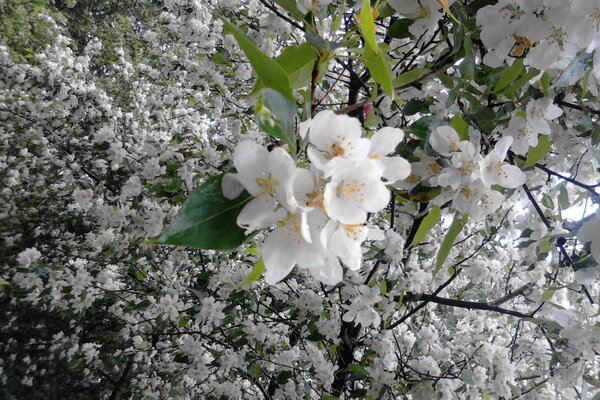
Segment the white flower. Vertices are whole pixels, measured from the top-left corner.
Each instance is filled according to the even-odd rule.
[[[34,247],[32,248],[28,248],[20,253],[19,253],[17,257],[17,261],[21,267],[28,267],[34,262],[41,258],[42,254]]]
[[[501,138],[497,143],[495,147],[484,159],[479,162],[481,169],[481,180],[485,186],[490,187],[495,184],[508,188],[515,188],[525,183],[525,174],[516,166],[507,164],[504,160],[509,148],[513,141],[511,136]]]
[[[452,127],[448,126],[440,126],[434,130],[429,139],[430,145],[435,151],[441,155],[448,157],[454,152],[458,151],[459,149],[458,145],[461,140],[458,134]]]
[[[237,180],[254,198],[242,210],[237,219],[238,225],[246,229],[246,233],[269,226],[285,216],[286,212],[283,208],[277,208],[279,204],[292,213],[296,208],[296,202],[293,195],[292,186],[295,175],[297,171],[294,161],[282,148],[277,148],[270,152],[261,146],[249,140],[239,143],[233,154],[233,162],[238,173],[225,175],[223,183],[225,197],[235,197],[239,190],[232,189],[232,179]]]
[[[553,100],[549,98],[541,98],[535,101],[531,101],[527,104],[526,109],[527,122],[532,128],[534,132],[545,135],[549,135],[551,131],[550,127],[547,121],[557,118],[562,114],[562,109],[553,104]]]
[[[482,157],[476,150],[472,143],[465,141],[457,143],[457,152],[454,152],[451,159],[451,166],[443,169],[435,181],[442,187],[449,186],[456,190],[460,185],[472,182],[479,178],[480,174],[480,169],[478,164]]]
[[[324,206],[329,217],[348,225],[360,224],[366,221],[367,212],[376,212],[381,210],[389,203],[390,193],[381,179],[383,173],[381,163],[368,159],[357,164],[348,162],[346,168],[340,168],[325,187],[324,196]]]
[[[354,270],[360,269],[362,262],[362,252],[361,245],[367,237],[368,233],[368,228],[362,224],[352,225],[348,225],[340,224],[330,219],[325,226],[321,233],[321,242],[330,253],[340,259],[349,269]]]
[[[317,169],[325,171],[328,161],[337,157],[360,159],[366,158],[368,154],[370,145],[369,139],[361,138],[362,130],[359,120],[345,115],[337,115],[331,111],[322,111],[309,121],[305,122],[301,128],[300,136],[304,136],[309,130],[309,140],[312,145],[307,148],[307,153],[310,160]]]
[[[320,232],[328,218],[320,211],[316,210],[308,213],[295,214],[291,213],[282,221],[280,226],[270,233],[261,247],[261,251],[265,265],[265,281],[270,284],[275,284],[287,276],[295,266],[308,269],[320,281],[327,284],[334,285],[341,281],[343,273],[339,261],[326,252],[320,241]]]
[[[517,155],[523,155],[527,154],[529,147],[533,147],[537,145],[538,141],[538,136],[534,131],[530,124],[528,124],[526,119],[516,116],[514,116],[510,121],[508,126],[503,133],[503,136],[509,136],[513,138],[512,149]]]
[[[371,142],[368,156],[372,159],[379,160],[384,166],[383,177],[388,181],[393,182],[407,178],[410,174],[411,168],[409,163],[403,158],[398,156],[394,157],[389,157],[386,155],[393,152],[398,144],[404,139],[404,133],[400,128],[384,127],[377,131],[371,138]]]

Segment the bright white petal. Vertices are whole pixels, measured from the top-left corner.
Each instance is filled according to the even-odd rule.
[[[237,178],[244,187],[248,190],[250,194],[255,195],[261,190],[256,181],[257,177],[264,175],[268,169],[268,158],[269,152],[261,146],[250,140],[245,140],[238,144],[235,149],[233,156],[233,162],[238,173]]]
[[[380,160],[383,164],[385,168],[383,175],[384,178],[390,182],[393,182],[407,178],[411,172],[411,167],[409,162],[403,158],[399,156],[395,157],[382,157]]]
[[[401,129],[397,128],[388,127],[384,127],[377,131],[371,138],[371,144],[369,154],[372,155],[386,155],[394,151],[397,145],[402,141],[404,137],[404,133]]]
[[[276,204],[273,198],[268,196],[257,198],[250,201],[241,211],[237,219],[237,224],[241,227],[246,229],[246,235],[258,229],[262,229],[271,225],[278,221],[282,217],[281,213],[275,213]]]
[[[275,190],[274,194],[278,201],[291,212],[295,211],[297,204],[293,194],[293,183],[297,169],[294,161],[286,151],[279,147],[272,150],[268,155],[268,162],[269,170],[274,182]]]
[[[327,257],[322,264],[308,267],[309,270],[314,277],[321,282],[328,285],[335,285],[342,281],[343,277],[343,271],[342,267],[340,263],[336,257]]]
[[[438,153],[444,156],[450,156],[452,152],[458,151],[458,143],[460,142],[460,138],[458,134],[452,127],[448,126],[440,126],[434,130],[429,139],[430,144],[433,149]]]
[[[261,249],[261,252],[265,266],[265,281],[269,284],[274,284],[285,278],[291,271],[295,265],[295,261],[291,252],[287,251],[289,246],[289,242],[284,230],[286,228],[278,228],[272,232],[265,240]]]

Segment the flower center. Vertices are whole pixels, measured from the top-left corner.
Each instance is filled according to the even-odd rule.
[[[260,192],[256,196],[257,198],[263,195],[274,195],[276,191],[276,187],[278,184],[278,182],[274,180],[270,174],[268,174],[267,178],[256,178],[256,182],[260,188]]]
[[[474,164],[471,162],[466,162],[461,165],[459,169],[461,173],[462,176],[466,176],[470,174],[474,171]]]
[[[424,18],[428,17],[431,13],[430,8],[422,5],[419,8],[419,14],[420,18]]]
[[[361,203],[364,197],[362,192],[366,185],[364,182],[362,183],[357,182],[355,179],[352,179],[348,182],[343,182],[338,186],[336,191],[338,197],[343,197],[347,199],[355,199],[358,198]]]
[[[343,156],[345,152],[344,148],[341,146],[340,146],[337,142],[333,144],[330,149],[330,154],[332,157]]]
[[[469,198],[473,196],[475,193],[475,191],[469,187],[463,187],[461,190],[461,192],[465,198]]]
[[[317,208],[324,211],[324,205],[323,201],[324,201],[323,193],[319,192],[315,192],[308,195],[308,199],[307,206]]]

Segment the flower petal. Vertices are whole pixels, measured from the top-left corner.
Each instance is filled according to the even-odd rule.
[[[397,128],[389,127],[384,127],[377,131],[371,138],[371,142],[369,154],[372,155],[386,155],[394,151],[397,145],[402,141],[404,137],[404,133],[401,129]]]

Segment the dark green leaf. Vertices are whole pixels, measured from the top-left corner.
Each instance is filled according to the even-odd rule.
[[[451,249],[456,239],[462,230],[466,223],[468,218],[468,215],[461,216],[459,213],[456,213],[453,221],[440,246],[436,261],[434,270],[433,275],[437,274],[443,265],[448,256]]]
[[[441,192],[441,187],[431,187],[425,186],[420,183],[411,190],[409,194],[409,198],[411,201],[424,202],[428,202],[438,196]]]
[[[410,35],[408,28],[414,23],[414,19],[401,19],[394,21],[389,27],[386,34],[390,37],[398,39],[405,38],[409,37]]]
[[[237,225],[236,220],[241,210],[251,197],[246,191],[233,200],[223,197],[221,184],[223,175],[219,175],[210,178],[200,187],[193,191],[180,210],[167,231],[163,232],[159,237],[148,241],[151,244],[168,244],[184,246],[201,249],[230,250],[240,245],[246,238],[244,230]]]
[[[428,68],[415,68],[411,70],[398,75],[397,77],[393,79],[393,83],[395,88],[403,87],[408,85],[418,80],[427,74],[432,71]]]
[[[505,88],[511,85],[519,76],[523,71],[525,67],[524,67],[522,59],[516,59],[510,67],[506,68],[496,83],[491,93],[496,93]]]
[[[258,77],[266,87],[269,87],[279,92],[294,101],[293,91],[291,86],[289,77],[281,66],[262,52],[236,27],[223,18],[224,26],[224,33],[229,33],[233,35],[237,41],[240,47],[250,62]]]
[[[429,116],[424,116],[406,128],[406,131],[422,139],[426,139],[430,132],[430,128],[432,121],[433,123],[433,118]]]

